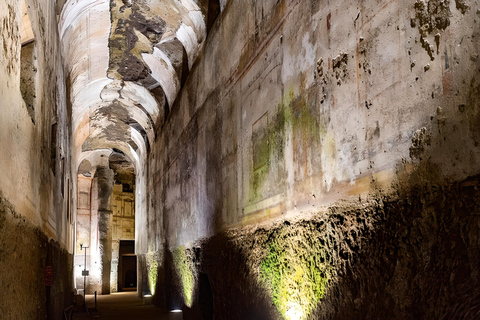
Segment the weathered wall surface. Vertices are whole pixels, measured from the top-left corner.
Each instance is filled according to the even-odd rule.
[[[273,3],[256,3],[239,17],[232,15],[238,3],[227,6],[217,27],[211,34],[203,55],[190,77],[160,137],[150,161],[160,168],[152,168],[160,183],[163,205],[158,205],[166,212],[182,213],[182,219],[169,219],[168,231],[181,230],[182,221],[191,227],[171,238],[174,245],[211,234],[227,226],[257,222],[294,211],[306,210],[352,196],[366,195],[370,192],[372,179],[380,186],[390,186],[401,167],[415,165],[421,158],[441,167],[443,178],[457,180],[477,172],[474,160],[478,157],[474,125],[478,95],[478,44],[475,40],[478,32],[476,7],[462,12],[453,1],[428,2],[430,10],[412,2],[408,5],[395,1],[358,5],[347,1],[330,6],[315,2]],[[434,19],[445,19],[444,24],[435,25]]]
[[[69,161],[68,143],[70,135],[67,124],[69,120],[67,115],[65,82],[54,8],[52,4],[45,5],[42,1],[26,1],[34,35],[33,49],[28,45],[24,47],[31,52],[27,57],[34,62],[20,60],[22,48],[20,34],[22,9],[21,1],[7,1],[2,4],[2,53],[0,57],[2,116],[0,120],[0,146],[1,152],[0,163],[4,171],[0,187],[3,196],[10,201],[19,213],[29,219],[33,224],[42,228],[51,237],[66,244],[69,237],[69,231],[66,210],[66,202],[69,185],[68,169],[64,167]],[[23,64],[28,64],[31,73],[27,87],[20,83]],[[28,98],[26,103],[21,91],[27,89],[35,94]],[[34,110],[29,112],[28,107]]]
[[[180,294],[179,304],[183,303],[182,295],[191,292],[192,308],[186,308],[187,319],[213,319],[205,316],[214,309],[214,319],[451,319],[475,319],[480,311],[478,300],[478,267],[480,260],[478,249],[480,210],[477,202],[479,177],[475,176],[464,181],[447,186],[435,184],[418,186],[397,198],[377,197],[362,201],[344,202],[310,216],[279,223],[263,228],[247,228],[233,229],[186,249],[186,253],[198,251],[199,255],[191,254],[183,265],[189,265],[192,282],[196,287],[184,285],[189,272],[173,273],[173,286]],[[210,305],[205,283],[200,280],[207,275],[212,292]],[[172,270],[182,264],[173,263]]]
[[[22,1],[8,0],[0,2],[0,165],[2,172],[0,183],[0,197],[3,205],[0,210],[1,236],[0,280],[2,284],[0,304],[0,312],[5,319],[44,319],[47,314],[49,318],[56,319],[61,316],[72,290],[71,271],[72,231],[69,200],[70,194],[69,145],[70,133],[66,99],[65,80],[58,36],[54,1],[26,0],[24,6],[29,19],[23,19]],[[51,288],[44,284],[44,269],[47,265],[52,266],[54,276]],[[24,29],[30,30],[30,36],[24,36]],[[30,28],[24,21],[31,21]],[[2,207],[8,203],[8,211]],[[29,41],[22,46],[23,41]]]
[[[67,306],[72,304],[72,297],[73,283],[72,279],[73,267],[73,261],[72,256],[65,248],[61,248],[57,242],[48,238],[40,228],[36,227],[26,218],[16,212],[13,206],[0,196],[0,285],[2,289],[0,295],[0,311],[2,319],[63,319],[63,309]],[[51,267],[52,275],[51,284],[47,284],[45,273],[48,269],[47,267]]]
[[[475,1],[334,1],[229,1],[207,39],[205,48],[191,73],[153,147],[148,162],[150,195],[148,216],[149,252],[159,260],[151,265],[144,277],[160,279],[155,288],[177,288],[187,310],[211,318],[210,303],[214,303],[214,319],[288,318],[385,318],[469,318],[479,311],[475,301],[478,263],[478,209],[476,196],[479,172],[480,67],[479,52],[479,7]],[[168,291],[158,293],[158,304],[176,304]],[[170,284],[169,272],[180,276]],[[213,300],[201,294],[211,289]]]

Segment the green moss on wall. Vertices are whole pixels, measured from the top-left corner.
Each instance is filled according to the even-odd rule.
[[[323,298],[331,271],[327,252],[322,248],[320,238],[312,234],[298,233],[287,227],[285,227],[271,234],[265,245],[266,256],[260,261],[260,281],[271,291],[272,301],[284,319],[306,319],[316,306],[319,300]]]
[[[299,136],[303,142],[313,141],[317,141],[320,139],[320,135],[325,135],[326,131],[324,127],[320,126],[319,119],[310,109],[307,101],[304,95],[295,96],[294,90],[290,90],[285,99],[285,103],[279,106],[279,113],[282,113],[285,120],[285,124],[292,127],[293,135]]]
[[[158,261],[157,261],[155,253],[147,253],[146,256],[147,264],[148,278],[149,288],[152,295],[154,295],[157,281],[158,271]]]
[[[308,107],[307,101],[303,95],[296,96],[292,89],[286,95],[281,103],[279,103],[275,114],[271,116],[269,114],[266,128],[259,129],[260,133],[252,132],[252,139],[253,151],[252,172],[250,176],[249,199],[251,203],[259,201],[263,199],[264,186],[267,181],[274,181],[275,177],[270,177],[270,172],[272,168],[279,168],[284,160],[284,150],[287,138],[286,131],[290,127],[292,130],[294,139],[305,148],[319,143],[320,139],[320,135],[326,135],[326,130],[319,125],[319,119]]]
[[[195,276],[193,264],[191,260],[187,255],[185,247],[181,246],[173,250],[173,260],[176,272],[180,279],[182,287],[182,291],[185,303],[188,307],[192,306],[194,288],[195,286]]]
[[[256,170],[254,170],[250,178],[250,187],[249,192],[250,190],[249,197],[250,201],[253,202],[259,201],[261,198],[261,192],[266,179],[266,177],[269,171],[270,167],[269,162],[268,164]]]

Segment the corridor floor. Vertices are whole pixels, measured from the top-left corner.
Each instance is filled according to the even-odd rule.
[[[97,307],[98,311],[94,311],[94,295],[87,295],[86,298],[87,305],[90,311],[90,316],[87,316],[85,311],[81,312],[77,311],[73,314],[73,319],[103,319],[107,320],[111,319],[116,320],[149,320],[153,319],[160,320],[182,320],[183,316],[181,312],[176,313],[172,312],[167,312],[152,305],[144,305],[142,299],[138,298],[136,292],[121,292],[108,295],[101,295],[97,296]]]

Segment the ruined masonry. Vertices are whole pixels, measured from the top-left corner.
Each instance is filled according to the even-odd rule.
[[[225,320],[264,319],[305,320],[320,319],[480,319],[480,3],[475,0],[380,0],[376,1],[264,0],[4,0],[0,1],[0,227],[0,319],[64,319],[63,310],[72,304],[73,294],[136,291],[139,297],[151,296],[152,304],[164,310],[182,309],[184,319]]]

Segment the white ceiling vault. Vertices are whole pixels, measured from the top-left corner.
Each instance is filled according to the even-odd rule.
[[[189,0],[70,0],[64,4],[60,17],[59,25],[69,82],[68,87],[72,109],[73,151],[75,171],[83,160],[96,150],[114,149],[122,151],[132,162],[136,171],[140,170],[151,143],[154,141],[156,131],[162,124],[201,48],[206,36],[206,10],[208,10],[208,1]]]

